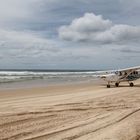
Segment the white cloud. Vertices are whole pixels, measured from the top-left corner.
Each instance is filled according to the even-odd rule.
[[[101,17],[103,16],[96,16],[95,14],[91,13],[86,13],[83,17],[73,20],[71,24],[70,25],[66,25],[59,28],[59,36],[61,39],[78,42],[90,42],[102,44],[108,44],[113,43],[118,44],[135,43],[136,41],[140,42],[140,26],[134,26],[119,24],[113,24],[110,20],[106,20]]]
[[[71,29],[74,30],[78,31],[79,32],[98,32],[103,31],[111,27],[111,23],[112,25],[111,21],[107,20],[103,20],[102,16],[98,15],[100,16],[95,16],[97,15],[86,13],[88,14],[83,15],[85,16],[78,19],[73,20],[71,25],[70,26]],[[61,28],[63,29],[62,30],[66,28],[66,26],[65,26]]]

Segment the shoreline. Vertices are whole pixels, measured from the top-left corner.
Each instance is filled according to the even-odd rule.
[[[56,82],[52,81],[54,82],[51,82],[46,79],[45,80],[43,79],[30,80],[26,81],[8,82],[6,83],[1,83],[0,86],[0,91],[5,90],[21,89],[27,89],[36,87],[40,88],[52,86],[57,86],[76,85],[81,84],[94,83],[92,84],[97,85],[101,83],[105,83],[103,81],[95,78],[92,79],[88,80],[87,79],[85,80],[69,81],[70,80],[66,81],[61,81],[61,80]]]

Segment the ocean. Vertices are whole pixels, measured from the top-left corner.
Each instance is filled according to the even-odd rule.
[[[14,69],[16,70],[0,70],[0,88],[1,86],[1,85],[13,83],[20,83],[26,85],[25,83],[34,83],[43,85],[44,83],[48,85],[49,84],[58,84],[78,82],[82,82],[89,81],[95,79],[97,74],[100,71],[94,70],[24,70],[18,70]]]

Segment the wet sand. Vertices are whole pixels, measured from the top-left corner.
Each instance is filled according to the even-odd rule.
[[[87,83],[64,85],[59,85],[44,87],[37,87],[18,89],[0,90],[0,139],[3,140],[64,140],[140,140],[140,81],[137,81],[135,87],[129,87],[128,84],[123,84],[117,88],[113,87],[108,90],[105,85],[101,84]]]

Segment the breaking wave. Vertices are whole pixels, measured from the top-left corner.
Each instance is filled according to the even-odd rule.
[[[54,71],[0,71],[0,83],[10,82],[23,81],[29,80],[42,79],[68,79],[66,80],[70,79],[75,80],[73,79],[82,78],[80,79],[87,78],[91,78],[95,77],[95,76],[97,73],[97,71],[62,71],[58,70],[60,71],[56,71],[52,70]]]

